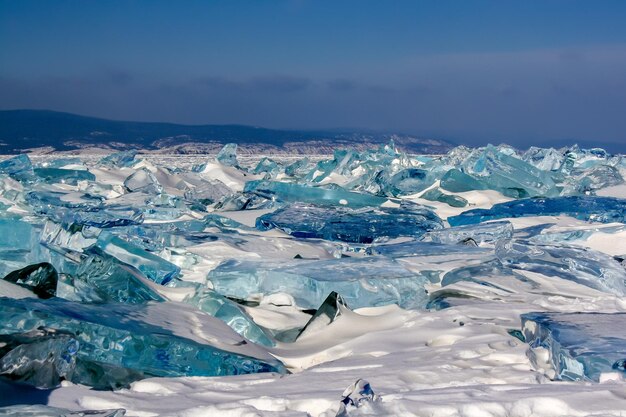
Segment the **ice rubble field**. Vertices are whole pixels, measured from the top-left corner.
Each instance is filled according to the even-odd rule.
[[[11,157],[0,162],[0,380],[0,415],[61,416],[87,410],[96,416],[310,416],[319,417],[377,415],[420,416],[626,416],[626,260],[626,159],[595,149],[536,149],[520,152],[506,146],[471,149],[460,147],[443,156],[406,156],[391,145],[363,153],[339,149],[332,158],[240,161],[234,145],[227,145],[217,157],[194,158],[140,155],[129,151],[101,157]],[[342,403],[342,392],[364,378],[356,392]]]

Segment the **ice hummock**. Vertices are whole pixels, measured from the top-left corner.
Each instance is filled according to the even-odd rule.
[[[536,381],[525,363],[506,364],[517,353],[502,326],[530,309],[622,311],[624,288],[624,222],[623,177],[626,167],[622,156],[576,148],[519,151],[505,145],[473,149],[458,147],[446,155],[417,156],[404,154],[392,144],[368,151],[338,150],[329,158],[238,157],[233,145],[195,169],[178,162],[189,157],[157,156],[130,151],[99,159],[20,156],[0,162],[0,224],[1,294],[25,307],[49,305],[55,313],[40,318],[41,327],[3,335],[0,359],[14,367],[10,377],[49,387],[71,377],[98,357],[59,322],[94,329],[86,311],[100,311],[105,324],[116,319],[118,326],[106,332],[131,332],[148,340],[165,327],[172,335],[221,349],[233,373],[292,367],[305,371],[283,383],[295,386],[293,394],[284,390],[245,395],[248,408],[262,395],[290,397],[283,403],[287,414],[299,406],[311,415],[334,414],[310,408],[298,380],[314,386],[313,375],[337,382],[330,398],[335,405],[337,393],[358,378],[382,375],[376,382],[391,401],[390,414],[397,413],[398,377],[409,390],[419,390],[420,384],[456,384],[511,381],[521,368],[529,380]],[[150,375],[170,376],[167,348],[143,362],[101,364],[111,375],[103,382],[86,379],[81,383],[98,388],[123,386]],[[137,389],[109,395],[121,404],[170,380],[137,382]],[[234,341],[222,347],[212,331],[223,327]],[[441,334],[447,323],[471,323],[457,333]],[[196,368],[195,358],[179,354],[176,366]],[[159,397],[146,394],[146,402],[131,409],[159,407]],[[117,334],[98,339],[103,346],[121,344]],[[76,393],[81,387],[69,386],[59,391]],[[148,311],[128,321],[122,315]],[[57,305],[63,305],[66,316],[56,314]],[[282,383],[269,377],[267,387]],[[191,343],[197,353],[208,349]],[[151,328],[148,336],[134,329]],[[482,375],[470,369],[478,362]],[[505,363],[506,372],[492,370]],[[239,349],[256,351],[258,358]],[[258,366],[247,366],[251,356]],[[216,387],[206,382],[212,396]]]

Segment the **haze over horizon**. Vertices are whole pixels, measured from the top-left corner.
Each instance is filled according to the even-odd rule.
[[[50,2],[0,0],[0,109],[47,109],[120,120],[154,121],[187,124],[242,124],[285,129],[324,129],[348,127],[409,133],[472,145],[505,142],[516,146],[545,145],[567,140],[597,142],[598,146],[626,143],[626,26],[626,3],[618,1],[582,2],[578,1],[526,2],[419,2],[399,1],[391,4],[365,1],[326,2],[279,1],[268,4],[241,1],[221,2],[186,1],[183,7],[166,1]]]

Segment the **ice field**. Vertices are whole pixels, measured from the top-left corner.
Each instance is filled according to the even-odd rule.
[[[107,155],[21,155],[0,160],[0,314],[0,415],[56,416],[69,415],[122,416],[417,416],[432,417],[626,416],[626,182],[626,158],[597,149],[568,148],[519,150],[503,145],[472,149],[458,146],[446,155],[406,155],[390,145],[368,151],[337,150],[331,157],[238,158],[235,145],[228,145],[216,156],[164,156],[130,151]]]

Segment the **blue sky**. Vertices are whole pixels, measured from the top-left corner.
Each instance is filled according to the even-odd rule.
[[[118,119],[194,123],[238,123],[280,128],[363,128],[398,131],[451,139],[463,143],[507,142],[520,146],[554,141],[581,140],[603,144],[626,144],[626,2],[622,1],[316,1],[66,1],[0,0],[0,109],[43,108]]]

